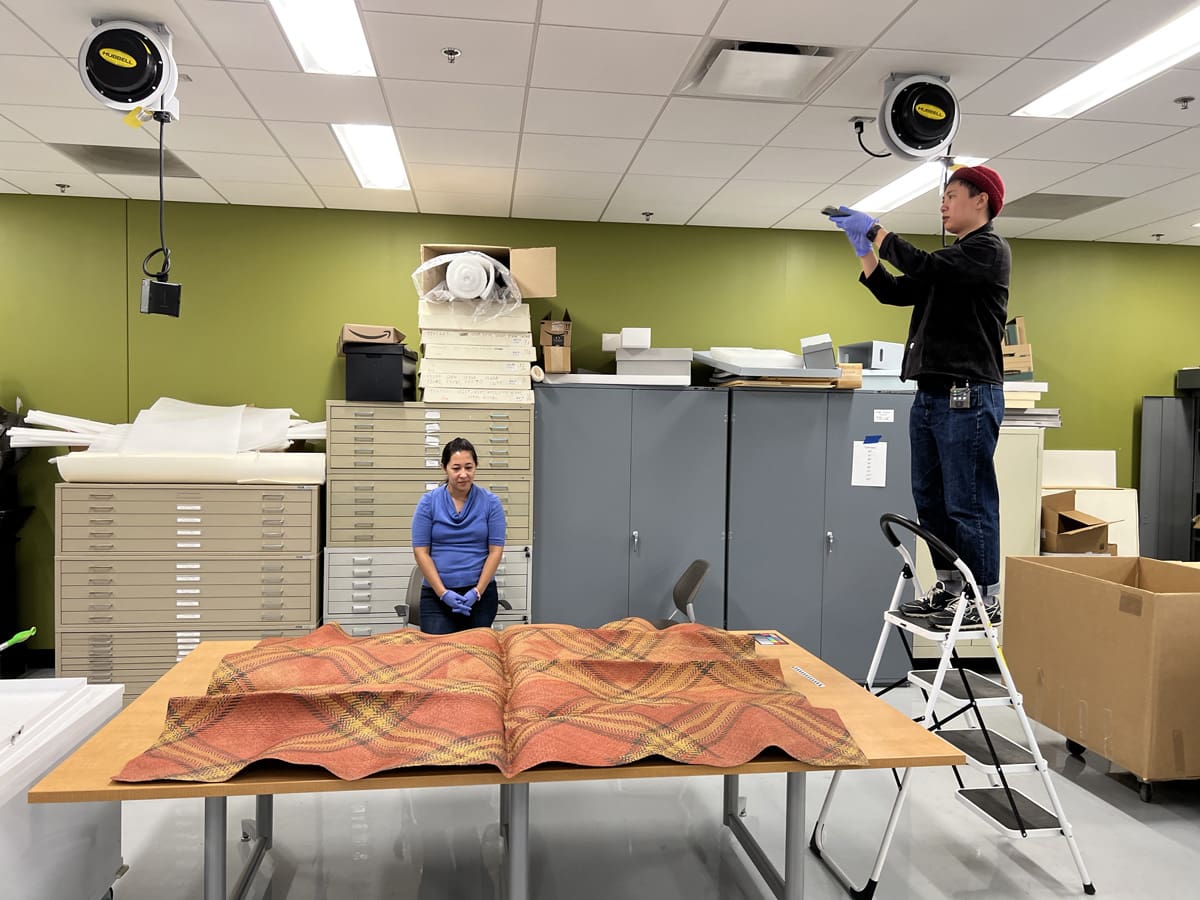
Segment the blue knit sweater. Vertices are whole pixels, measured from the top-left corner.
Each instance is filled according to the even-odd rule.
[[[446,485],[442,485],[421,497],[414,514],[412,525],[412,547],[428,547],[441,580],[446,587],[476,586],[491,546],[503,546],[505,542],[506,521],[500,500],[490,491],[473,484],[461,511],[456,511],[453,499]]]

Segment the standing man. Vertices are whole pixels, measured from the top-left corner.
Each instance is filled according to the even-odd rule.
[[[993,230],[992,220],[1003,207],[1004,185],[998,173],[984,166],[955,168],[946,186],[940,208],[944,229],[958,238],[953,244],[928,254],[888,230],[868,214],[843,207],[832,222],[846,232],[862,264],[861,282],[884,304],[913,307],[901,377],[918,382],[910,419],[913,496],[920,524],[959,553],[983,592],[988,619],[999,622],[999,498],[993,457],[1003,416],[1002,338],[1006,322],[1011,262],[1010,245]],[[935,553],[932,558],[940,580],[925,594],[900,606],[902,614],[928,618],[934,627],[948,629],[952,624],[957,599],[963,591],[962,577],[949,560]],[[962,627],[983,627],[973,602],[964,612]],[[903,273],[897,278],[879,264],[881,257]]]

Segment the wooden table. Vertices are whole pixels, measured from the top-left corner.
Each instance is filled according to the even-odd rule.
[[[541,766],[508,780],[492,767],[397,769],[352,781],[342,780],[319,768],[260,764],[221,783],[174,782],[116,783],[110,777],[156,741],[163,727],[169,697],[203,694],[213,670],[224,655],[253,648],[254,641],[222,641],[202,643],[29,791],[30,803],[205,798],[204,900],[224,900],[226,877],[226,797],[255,795],[257,818],[243,822],[243,829],[254,841],[253,851],[230,897],[241,898],[272,839],[272,797],[277,794],[466,785],[498,785],[509,900],[528,898],[528,838],[529,784],[544,782],[721,775],[725,778],[723,818],[780,900],[799,900],[803,890],[805,773],[829,769],[805,765],[774,751],[733,769],[681,764],[662,760],[646,761],[618,767],[596,768],[562,764]],[[964,764],[963,754],[796,644],[757,646],[759,657],[780,659],[787,683],[806,695],[814,705],[836,709],[868,760],[868,768],[905,768]],[[787,773],[785,865],[782,878],[740,820],[737,807],[740,774]],[[797,666],[820,682],[819,686],[791,667]]]

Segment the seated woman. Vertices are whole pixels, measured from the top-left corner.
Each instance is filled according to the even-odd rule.
[[[416,562],[424,577],[420,602],[420,622],[422,631],[432,634],[447,634],[475,627],[491,627],[498,609],[498,592],[494,577],[502,556],[505,541],[506,521],[500,501],[493,493],[473,483],[477,464],[476,450],[468,440],[458,437],[445,444],[440,458],[447,482],[421,497],[414,514],[412,526],[412,545]]]

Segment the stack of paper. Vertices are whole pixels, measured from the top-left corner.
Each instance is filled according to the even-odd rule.
[[[476,301],[458,300],[443,302],[419,299],[418,318],[423,349],[418,378],[425,402],[458,402],[480,404],[533,404],[529,366],[536,360],[531,331],[531,318],[528,304],[520,303],[499,314]]]
[[[1061,417],[1058,409],[1043,408],[1036,405],[1048,389],[1048,383],[1035,381],[1004,381],[1004,424],[1034,427],[1061,427]]]

